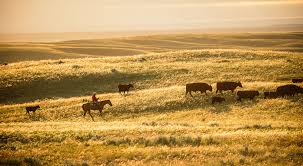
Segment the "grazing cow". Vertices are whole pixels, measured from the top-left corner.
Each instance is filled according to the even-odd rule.
[[[212,104],[216,103],[216,102],[220,103],[226,100],[224,99],[226,98],[218,97],[212,97]]]
[[[295,83],[299,83],[303,82],[303,78],[298,78],[296,79],[292,79],[292,82]]]
[[[279,86],[276,91],[277,91],[278,95],[282,97],[287,96],[293,96],[299,93],[303,93],[303,88],[300,87],[296,85],[290,84],[287,85]]]
[[[205,83],[189,83],[191,84],[186,84],[186,96],[188,92],[192,97],[193,97],[191,93],[192,91],[197,92],[195,91],[200,91],[202,95],[202,93],[208,94],[206,92],[207,90],[212,91],[212,86]]]
[[[247,98],[251,100],[256,96],[260,95],[259,94],[259,92],[254,90],[248,90],[244,91],[238,91],[237,94],[239,98],[237,99],[240,101],[242,100],[240,99],[244,99]]]
[[[274,99],[279,97],[279,96],[277,92],[271,92],[267,91],[269,92],[264,92],[264,99],[269,98],[270,99]]]
[[[130,88],[134,88],[135,87],[131,84],[126,85],[120,84],[118,86],[119,92],[121,95],[123,91],[125,95],[125,92],[128,92]]]
[[[222,91],[226,91],[231,90],[233,94],[234,90],[238,87],[241,87],[242,89],[242,85],[241,82],[217,82],[217,87],[216,94],[219,90],[220,93],[222,93]]]
[[[35,113],[36,110],[40,108],[40,106],[38,105],[36,106],[30,106],[26,107],[26,112],[28,115],[30,111],[31,113],[31,111]]]

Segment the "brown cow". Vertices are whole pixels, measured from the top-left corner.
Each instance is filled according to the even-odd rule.
[[[118,86],[119,92],[121,95],[123,91],[125,95],[125,92],[128,92],[130,88],[134,88],[135,87],[131,84],[126,85],[120,84]]]
[[[220,93],[222,93],[222,91],[226,91],[231,90],[233,94],[234,90],[238,87],[241,87],[242,89],[242,85],[241,82],[217,82],[217,87],[216,94],[219,90]]]
[[[206,92],[207,90],[212,91],[212,86],[205,83],[189,83],[191,84],[186,84],[186,96],[188,92],[191,96],[192,96],[191,92],[194,91],[194,92],[199,91],[200,91],[202,95],[202,93],[208,94]]]
[[[212,104],[216,103],[216,102],[220,103],[226,100],[224,99],[226,98],[218,97],[212,97]]]
[[[269,92],[264,92],[264,99],[269,98],[270,99],[274,99],[279,97],[279,96],[277,92],[271,92],[267,91]]]
[[[26,107],[26,114],[30,114],[28,113],[33,112],[35,113],[36,110],[40,108],[40,106],[38,105],[36,106],[30,106]]]
[[[237,94],[239,98],[238,99],[240,102],[243,97],[243,99],[247,98],[251,100],[256,96],[260,95],[259,94],[259,92],[254,90],[248,90],[244,91],[238,91]]]

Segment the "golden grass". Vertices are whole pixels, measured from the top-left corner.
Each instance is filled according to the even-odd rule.
[[[221,165],[302,165],[303,143],[303,123],[303,103],[302,94],[294,97],[273,99],[263,99],[263,93],[252,101],[246,100],[238,102],[235,95],[230,92],[216,95],[226,98],[226,103],[212,105],[210,101],[212,96],[216,96],[215,92],[215,82],[225,80],[241,81],[244,89],[255,89],[261,92],[274,89],[278,86],[290,83],[290,79],[294,77],[302,77],[303,63],[302,53],[296,53],[270,50],[236,49],[204,49],[202,50],[187,50],[158,53],[141,54],[136,56],[84,58],[53,60],[31,61],[12,63],[6,66],[1,66],[0,79],[1,90],[0,123],[0,164],[13,164],[78,165]],[[111,99],[113,107],[106,106],[101,117],[97,110],[92,112],[96,123],[87,115],[84,119],[81,105],[89,100],[92,91],[97,91],[100,100]],[[207,95],[196,93],[193,98],[185,95],[185,83],[198,82],[209,82],[213,87],[213,92]],[[136,89],[131,89],[130,94],[123,96],[117,93],[117,87],[118,83],[134,83]],[[40,104],[41,109],[30,116],[25,114],[25,106]],[[127,39],[118,42],[125,42],[124,47],[130,46],[134,40]],[[71,41],[64,44],[76,44],[87,41]],[[145,45],[151,45],[159,41],[151,41]],[[170,42],[165,43],[173,47],[175,43]],[[194,40],[202,40],[200,36]],[[163,44],[166,39],[162,37]]]

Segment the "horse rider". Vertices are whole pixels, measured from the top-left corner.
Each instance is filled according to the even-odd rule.
[[[99,98],[96,97],[96,92],[94,92],[92,96],[92,100],[93,104],[96,104],[97,103]]]

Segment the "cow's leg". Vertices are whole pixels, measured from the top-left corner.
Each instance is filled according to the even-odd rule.
[[[84,115],[83,116],[85,117],[87,111],[84,110]]]
[[[193,97],[192,93],[190,92],[192,91],[189,92],[192,97]]]
[[[216,93],[217,95],[218,90],[217,88]]]

